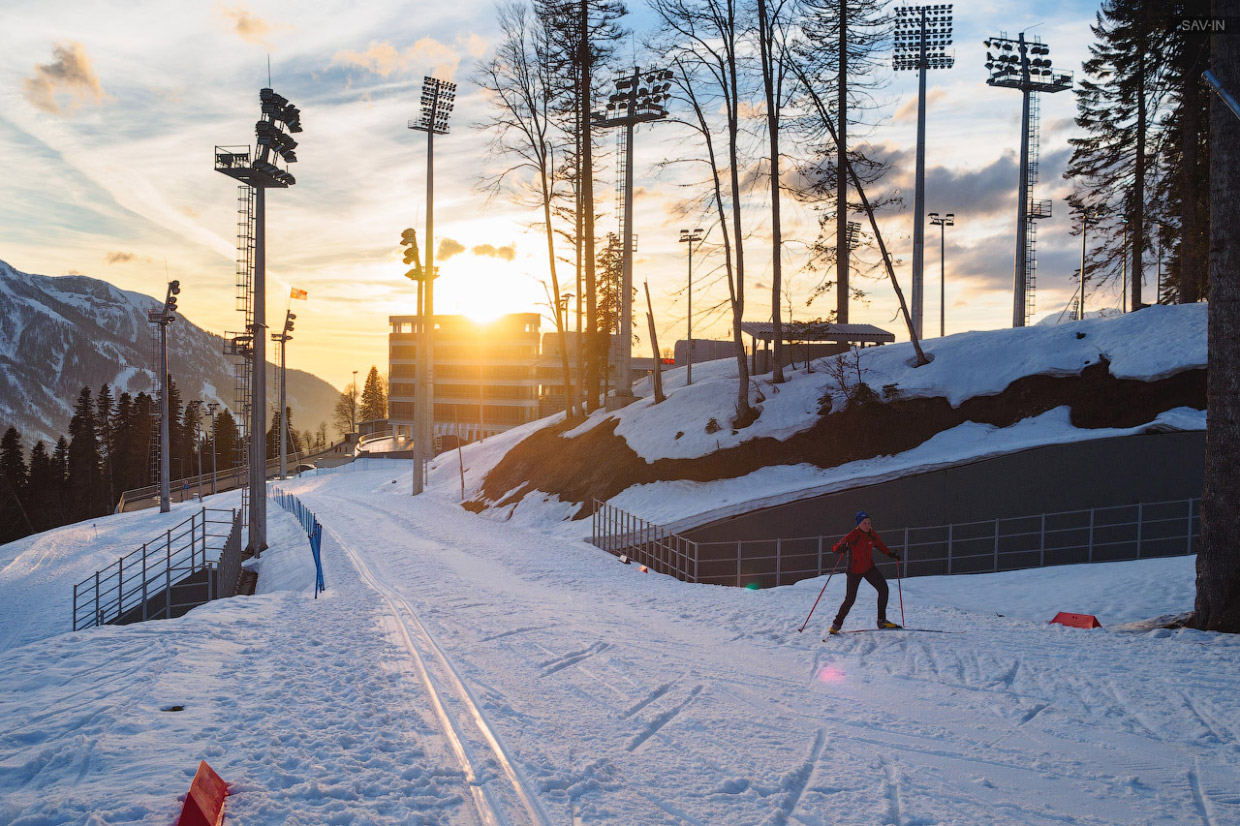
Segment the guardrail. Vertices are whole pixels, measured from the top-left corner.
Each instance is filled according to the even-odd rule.
[[[178,616],[204,602],[234,594],[240,568],[241,536],[240,511],[203,508],[159,538],[118,559],[116,563],[75,584],[73,599],[73,630],[108,624],[119,624]],[[202,581],[185,582],[205,571]]]
[[[199,485],[204,489],[204,496],[243,486],[248,483],[248,472],[244,466],[231,466],[213,473],[207,472],[170,481],[170,496],[173,502],[186,501],[197,497]],[[155,484],[125,491],[120,496],[114,513],[121,513],[135,502],[159,496],[159,485]],[[305,461],[329,456],[336,449],[347,444],[343,440],[314,451],[299,451],[287,457],[294,467]],[[268,478],[279,473],[279,458],[267,460],[266,467]],[[209,494],[205,491],[210,488]]]
[[[877,531],[891,549],[901,551],[903,576],[993,572],[1058,565],[1191,555],[1200,530],[1200,499],[1190,499],[1103,507],[944,525],[901,528]],[[828,572],[834,560],[831,549],[839,536],[824,536],[724,541],[693,541],[596,500],[591,542],[615,555],[625,555],[685,581],[742,586],[756,583],[764,587],[784,585]],[[886,560],[876,563],[885,572],[895,567]]]
[[[306,530],[316,569],[315,596],[316,600],[319,593],[326,590],[324,581],[320,550],[321,550],[322,527],[313,513],[301,503],[297,497],[274,486],[269,493],[269,498],[284,509],[297,517],[302,526]]]

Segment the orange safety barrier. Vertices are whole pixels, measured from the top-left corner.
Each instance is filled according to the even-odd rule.
[[[1086,629],[1103,627],[1095,615],[1064,612],[1060,612],[1047,624],[1061,624],[1069,627],[1088,628]]]
[[[182,811],[175,826],[221,826],[224,818],[224,799],[227,795],[227,784],[205,761],[201,761],[186,797]]]

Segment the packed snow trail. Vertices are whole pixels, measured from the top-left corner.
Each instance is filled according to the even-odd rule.
[[[548,819],[536,798],[532,796],[465,685],[461,681],[451,663],[419,620],[412,607],[391,588],[377,579],[355,549],[334,530],[327,530],[340,547],[347,553],[366,583],[377,591],[391,610],[407,649],[415,662],[441,727],[462,767],[481,820],[489,826],[518,822],[517,818],[504,816],[505,806],[496,803],[496,798],[505,796],[481,778],[476,768],[477,758],[470,755],[482,749],[469,747],[462,729],[471,725],[474,735],[489,749],[502,771],[529,823],[548,826]],[[429,670],[422,649],[428,650],[434,663]],[[436,686],[441,682],[453,696],[449,698]],[[450,702],[461,710],[454,715],[446,707]],[[437,671],[438,679],[431,676],[431,670]]]
[[[1062,823],[1181,823],[1187,810],[1214,824],[1240,813],[1232,788],[1239,785],[1236,699],[1219,709],[1212,685],[1235,667],[1237,648],[1229,643],[1194,646],[1195,632],[1137,635],[1095,634],[957,609],[924,607],[917,579],[905,582],[905,597],[920,624],[964,634],[861,634],[819,643],[824,627],[794,634],[820,583],[759,592],[688,585],[620,566],[596,548],[476,517],[433,495],[408,497],[408,474],[373,472],[299,482],[300,494],[337,536],[346,537],[373,576],[402,597],[467,685],[521,774],[537,784],[553,823],[577,816],[583,823]],[[849,624],[867,623],[873,598],[859,600]],[[838,604],[842,584],[823,599]]]

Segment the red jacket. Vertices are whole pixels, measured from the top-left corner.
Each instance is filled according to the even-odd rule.
[[[863,574],[874,566],[873,555],[873,548],[876,546],[882,551],[890,556],[894,555],[873,530],[866,534],[858,526],[833,546],[833,552],[842,553],[850,546],[852,551],[851,561],[847,573],[856,574]]]

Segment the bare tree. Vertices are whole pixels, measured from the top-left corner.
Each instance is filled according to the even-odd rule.
[[[740,111],[742,103],[740,52],[749,33],[744,24],[736,0],[650,0],[669,42],[661,49],[673,65],[678,96],[689,106],[693,117],[685,122],[701,136],[712,187],[712,199],[720,221],[738,372],[734,427],[746,427],[758,417],[749,402],[749,372],[741,331],[745,298],[744,241],[740,173]],[[722,140],[724,157],[720,159],[715,140]],[[713,114],[722,108],[723,124],[719,124]],[[728,181],[725,193],[723,178],[725,169]],[[729,232],[729,205],[732,228]]]
[[[551,42],[544,24],[525,2],[509,2],[497,7],[501,37],[495,53],[480,69],[479,84],[493,95],[494,110],[490,118],[482,127],[492,132],[492,154],[512,162],[505,169],[484,179],[484,186],[495,195],[507,189],[517,202],[538,207],[542,212],[552,296],[551,307],[559,340],[565,391],[565,414],[571,418],[578,416],[578,408],[568,356],[566,307],[561,299],[552,211],[560,182],[557,178],[556,145],[553,140],[552,106],[556,91]]]

